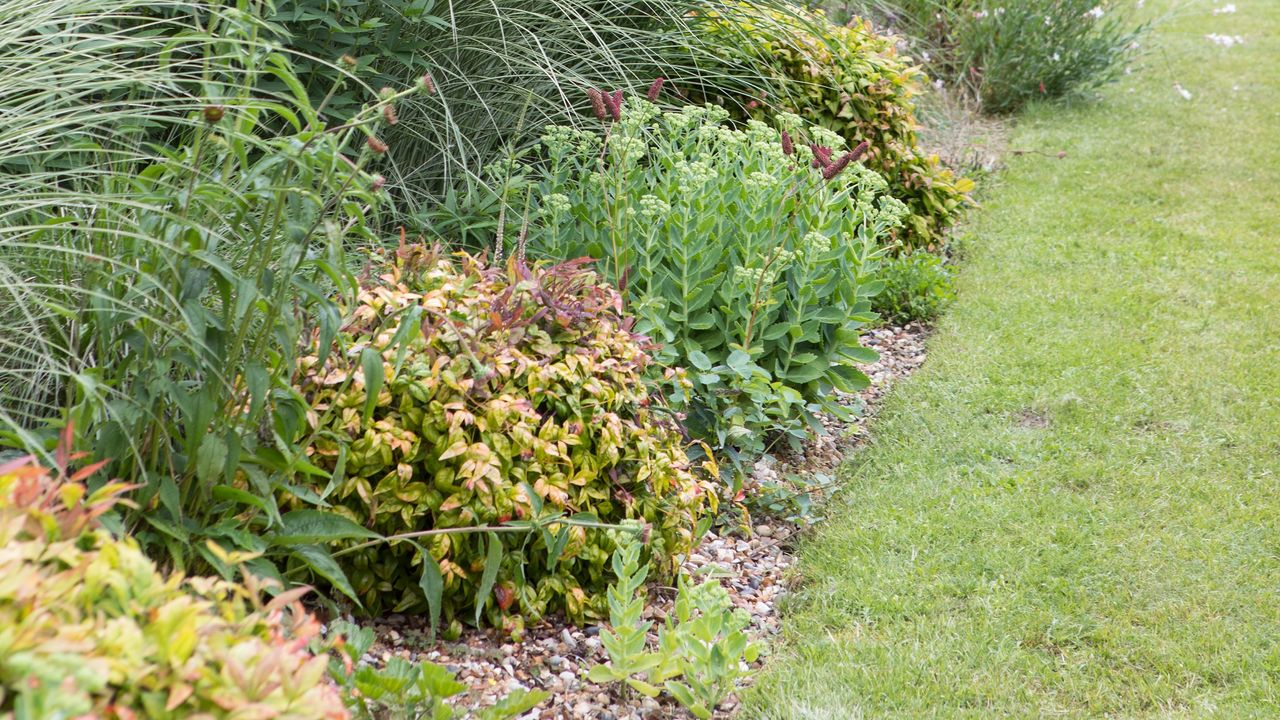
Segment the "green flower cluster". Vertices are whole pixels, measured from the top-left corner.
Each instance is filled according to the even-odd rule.
[[[798,442],[816,422],[816,412],[830,408],[831,388],[855,389],[867,381],[855,366],[871,356],[857,345],[860,326],[872,320],[869,298],[879,288],[872,278],[885,240],[909,213],[905,205],[890,196],[886,179],[842,151],[843,139],[822,127],[805,126],[796,115],[785,116],[789,141],[784,145],[780,131],[753,121],[740,130],[726,125],[730,115],[722,107],[687,107],[668,113],[639,98],[625,100],[620,120],[591,140],[580,130],[549,128],[543,143],[544,161],[525,170],[537,206],[556,208],[528,228],[529,252],[557,259],[595,257],[608,280],[624,285],[629,309],[638,318],[636,329],[663,344],[657,358],[668,368],[687,368],[689,385],[669,384],[668,401],[684,415],[690,432],[736,459],[757,455],[778,440]],[[810,144],[828,143],[843,156],[843,168],[815,168]],[[643,164],[629,159],[642,153]]]

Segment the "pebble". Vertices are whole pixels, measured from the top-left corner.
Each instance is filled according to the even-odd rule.
[[[561,631],[561,638],[564,644],[571,650],[577,650],[578,644],[576,640],[567,628]]]

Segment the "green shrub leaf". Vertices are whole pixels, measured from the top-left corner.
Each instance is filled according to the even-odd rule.
[[[361,526],[342,516],[331,512],[311,509],[289,511],[281,516],[281,528],[266,538],[272,545],[281,546],[316,543],[330,543],[351,539],[374,539],[382,536]]]
[[[362,424],[367,425],[372,415],[385,379],[383,363],[381,354],[372,348],[366,347],[361,354],[361,364],[364,380],[365,400],[362,413]]]
[[[291,555],[299,559],[319,576],[360,606],[360,600],[349,580],[328,550],[318,545],[303,545],[290,545]]]
[[[479,626],[483,610],[498,574],[502,558],[502,543],[497,533],[487,533],[488,547],[482,578],[479,587],[476,601],[475,622]]]

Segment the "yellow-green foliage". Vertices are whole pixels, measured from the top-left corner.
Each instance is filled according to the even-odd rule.
[[[295,602],[301,591],[287,592],[261,607],[256,589],[214,579],[161,575],[131,539],[116,540],[94,522],[123,487],[111,484],[87,497],[82,473],[67,479],[25,460],[0,467],[0,718],[27,720],[82,717],[113,719],[260,718],[307,720],[348,717],[335,688],[326,680],[327,657],[313,655],[306,646],[319,632],[319,624]]]
[[[789,14],[762,8],[735,14],[732,20],[711,12],[703,24],[708,38],[723,45],[724,52],[736,56],[745,55],[771,75],[777,97],[760,98],[742,97],[732,99],[754,115],[761,116],[771,107],[796,113],[809,122],[839,133],[852,148],[865,140],[870,144],[863,164],[882,173],[890,183],[890,193],[911,209],[900,238],[908,247],[935,245],[966,204],[973,181],[957,176],[919,146],[913,97],[926,80],[925,75],[897,52],[895,37],[877,34],[868,21],[856,19],[846,26],[831,23],[822,13],[793,8]]]
[[[667,414],[652,406],[644,376],[649,357],[645,339],[630,332],[631,320],[621,314],[621,296],[578,263],[533,270],[514,260],[501,270],[464,257],[458,262],[416,245],[401,249],[395,262],[364,288],[338,339],[343,350],[303,359],[303,390],[314,407],[312,462],[337,474],[328,499],[351,519],[385,536],[419,532],[413,539],[375,544],[338,556],[367,611],[427,609],[435,567],[439,567],[444,615],[456,621],[465,610],[488,609],[490,622],[517,629],[522,618],[562,609],[575,618],[602,614],[612,543],[604,532],[580,525],[535,526],[537,518],[558,515],[590,524],[636,519],[652,524],[652,551],[661,560],[691,549],[700,517],[716,502],[713,490],[690,466],[679,430]],[[447,532],[451,529],[499,526],[512,521],[532,523],[528,532]],[[420,547],[431,553],[425,569]]]

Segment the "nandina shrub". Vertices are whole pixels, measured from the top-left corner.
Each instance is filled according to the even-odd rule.
[[[728,16],[714,12],[704,15],[702,26],[710,42],[720,41],[727,57],[750,57],[770,79],[774,90],[765,97],[734,96],[726,98],[746,116],[766,119],[780,109],[797,114],[806,121],[841,135],[851,148],[866,140],[870,145],[863,163],[886,176],[892,195],[906,204],[910,211],[896,237],[907,247],[936,246],[969,202],[973,182],[943,166],[939,158],[920,147],[914,97],[926,82],[926,77],[909,59],[898,54],[896,37],[876,33],[868,21],[855,19],[847,25],[832,24],[823,13],[793,8],[787,13],[760,8]]]
[[[161,575],[130,538],[115,539],[96,520],[128,486],[109,484],[89,494],[83,480],[101,466],[91,466],[69,477],[62,470],[52,472],[25,458],[0,466],[0,718],[217,718],[336,719],[348,717],[340,696],[326,677],[328,657],[310,653],[307,645],[319,636],[320,625],[296,602],[303,590],[285,592],[263,606],[253,578],[244,586],[209,578]]]
[[[650,362],[648,340],[631,332],[632,321],[621,313],[621,298],[578,261],[547,268],[528,268],[518,257],[498,268],[466,256],[456,260],[420,246],[410,246],[365,284],[337,340],[342,348],[304,358],[301,388],[314,407],[312,461],[335,475],[323,492],[339,513],[391,539],[336,552],[367,611],[430,609],[452,620],[489,621],[517,631],[523,619],[561,610],[578,619],[604,613],[611,540],[593,527],[635,518],[651,525],[651,551],[658,564],[671,570],[674,556],[691,550],[703,514],[715,506],[715,494],[690,464],[676,423],[652,401],[645,378]]]
[[[861,327],[874,320],[869,299],[880,289],[875,274],[889,231],[898,226],[906,208],[886,193],[885,179],[856,160],[863,148],[844,150],[842,137],[787,114],[779,117],[787,136],[754,120],[743,131],[727,126],[728,111],[712,106],[665,113],[643,99],[610,94],[610,119],[602,132],[550,126],[543,137],[544,163],[527,170],[537,209],[528,226],[529,252],[562,259],[586,255],[599,258],[602,272],[625,289],[629,311],[638,317],[638,329],[662,343],[660,362],[688,370],[689,387],[669,385],[669,402],[686,415],[688,431],[739,462],[785,442],[798,445],[812,429],[819,429],[818,412],[839,412],[832,390],[856,390],[868,382],[857,366],[876,357],[857,343]]]

